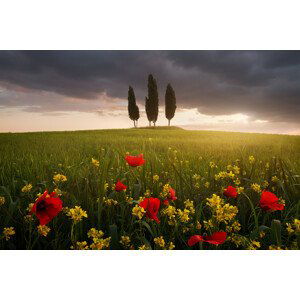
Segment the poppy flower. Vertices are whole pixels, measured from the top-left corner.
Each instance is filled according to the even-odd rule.
[[[170,188],[169,191],[168,197],[162,202],[166,205],[169,205],[169,201],[174,201],[178,198],[174,195],[176,195],[176,193],[174,189]]]
[[[264,190],[261,195],[260,202],[260,204],[259,202],[261,208],[266,211],[271,211],[284,210],[284,205],[279,203],[279,201],[278,197],[274,194],[266,190]]]
[[[195,245],[195,244],[199,242],[203,242],[203,237],[200,235],[193,235],[195,236],[191,236],[188,241],[188,245],[191,247]]]
[[[127,189],[127,186],[123,184],[119,179],[115,185],[115,191],[119,192]]]
[[[160,200],[157,198],[146,198],[140,202],[139,205],[141,207],[146,211],[146,216],[150,219],[154,220],[158,223],[160,223],[160,221],[157,216],[159,210],[160,204]]]
[[[127,155],[125,158],[125,159],[130,166],[135,167],[143,165],[145,162],[145,160],[143,158],[143,154],[140,154],[136,156],[131,156]]]
[[[236,188],[232,186],[228,186],[224,191],[223,195],[224,193],[224,197],[225,196],[229,198],[236,198],[238,194],[237,191],[237,189]]]
[[[49,195],[47,189],[36,201],[33,206],[31,212],[35,214],[39,220],[40,224],[41,225],[45,225],[49,223],[62,209],[62,201],[59,197],[58,198],[55,192],[50,193]]]
[[[205,242],[216,245],[222,244],[225,242],[227,235],[227,233],[222,231],[218,232],[216,232],[213,234],[209,236],[205,236],[197,235],[191,236],[188,241],[188,245],[191,247],[195,245],[196,243],[201,242]]]

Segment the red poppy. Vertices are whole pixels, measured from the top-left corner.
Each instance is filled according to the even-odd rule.
[[[127,189],[127,186],[123,184],[119,179],[115,185],[115,191],[119,192]]]
[[[146,211],[146,216],[151,219],[157,221],[155,222],[160,223],[160,221],[157,216],[159,210],[160,204],[160,200],[157,198],[146,198],[138,204]]]
[[[284,210],[284,205],[279,203],[279,201],[278,197],[274,194],[268,191],[264,190],[265,191],[262,191],[260,202],[260,206],[263,210],[267,211],[271,211]]]
[[[222,244],[225,242],[227,234],[226,232],[220,231],[221,232],[216,232],[210,236],[206,236],[196,235],[190,237],[188,241],[188,245],[191,247],[195,245],[196,243],[201,242],[205,242],[216,245]]]
[[[127,155],[125,158],[125,159],[130,166],[135,167],[143,165],[145,162],[145,160],[143,158],[143,154],[140,154],[136,156],[131,156]]]
[[[166,205],[169,205],[169,201],[174,201],[178,198],[174,195],[176,195],[176,193],[174,189],[170,188],[169,191],[168,197],[162,202]]]
[[[200,235],[193,235],[195,236],[191,236],[188,241],[188,245],[191,247],[195,245],[195,244],[199,242],[203,242],[203,237]]]
[[[236,188],[232,186],[228,186],[224,191],[223,195],[224,193],[224,197],[225,196],[229,198],[236,198],[238,194],[237,191],[237,189]]]
[[[40,221],[40,225],[45,225],[51,221],[62,209],[62,200],[53,192],[49,195],[47,189],[36,201],[33,206],[31,212],[35,214],[39,220]]]
[[[216,232],[210,236],[204,236],[203,238],[205,242],[209,242],[208,243],[217,245],[222,244],[225,242],[227,235],[227,233],[222,231],[218,232]]]

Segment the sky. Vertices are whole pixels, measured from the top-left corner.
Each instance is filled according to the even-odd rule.
[[[138,126],[144,126],[148,124],[144,108],[148,74],[153,74],[158,84],[160,109],[157,125],[162,126],[168,124],[164,114],[164,97],[167,84],[171,83],[176,93],[177,109],[171,124],[188,129],[215,130],[293,134],[300,134],[300,51],[110,51],[0,51],[0,132],[14,132],[37,131],[99,129],[106,128],[128,128],[134,126],[127,113],[127,92],[130,84],[134,89],[141,114]]]

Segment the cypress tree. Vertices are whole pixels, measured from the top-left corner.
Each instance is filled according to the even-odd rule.
[[[168,84],[166,89],[165,98],[165,115],[168,120],[168,126],[170,126],[170,120],[174,117],[176,108],[177,108],[176,103],[176,98],[175,93],[171,85],[172,84]]]
[[[151,110],[151,104],[148,98],[149,97],[145,97],[145,109],[147,117],[149,122],[149,126],[151,126],[152,117]]]
[[[155,127],[155,125],[158,117],[158,111],[159,101],[158,97],[157,84],[155,79],[151,73],[148,77],[148,97],[146,97],[146,101],[145,105],[147,117],[149,122],[149,126],[151,126],[151,122],[153,122]]]
[[[129,118],[134,121],[134,127],[136,127],[136,122],[139,118],[140,117],[139,113],[139,109],[137,105],[136,104],[136,100],[134,91],[132,87],[130,86],[129,85],[128,96],[128,110]]]
[[[136,104],[134,110],[134,115],[135,127],[137,127],[138,121],[139,117],[140,118],[139,108]]]

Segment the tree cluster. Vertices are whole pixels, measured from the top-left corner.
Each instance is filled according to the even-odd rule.
[[[159,106],[159,100],[157,84],[155,79],[151,73],[148,77],[148,94],[145,98],[145,109],[148,121],[149,121],[149,126],[154,125],[155,127],[158,118]],[[175,92],[170,83],[167,86],[165,94],[165,115],[168,120],[168,124],[170,127],[170,120],[174,117],[177,106],[176,105],[176,99]],[[128,111],[130,119],[134,121],[134,126],[137,127],[137,123],[140,116],[139,109],[136,102],[135,94],[133,88],[129,85],[128,96]]]

